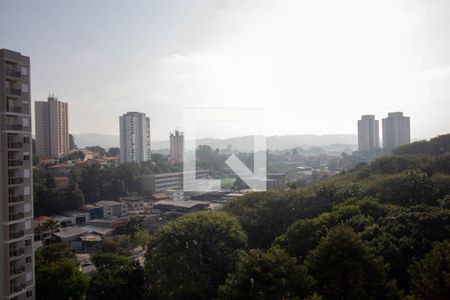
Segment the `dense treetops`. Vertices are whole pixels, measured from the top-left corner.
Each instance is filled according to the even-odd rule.
[[[369,164],[361,164],[351,170],[308,187],[289,191],[272,191],[250,194],[232,202],[221,212],[200,212],[186,215],[166,224],[150,238],[134,225],[129,227],[137,243],[142,244],[149,238],[144,270],[112,247],[104,247],[104,251],[111,248],[113,253],[94,256],[94,261],[99,270],[90,283],[87,299],[306,299],[310,300],[331,299],[450,299],[450,138],[447,134],[427,142],[419,142],[397,149],[394,154],[376,160]]]

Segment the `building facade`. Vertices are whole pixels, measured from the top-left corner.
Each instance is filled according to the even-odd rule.
[[[405,116],[404,117],[402,112],[391,112],[393,113],[388,113],[388,117],[382,120],[383,140],[383,148],[388,151],[391,151],[400,146],[410,143],[410,118]]]
[[[148,175],[143,175],[141,178],[141,184],[143,192],[153,193],[157,193],[166,191],[171,190],[183,190],[183,186],[188,186],[191,188],[195,186],[195,182],[183,182],[183,178],[184,176],[183,172],[173,172],[171,173],[167,173]],[[196,170],[195,175],[196,179],[208,179],[208,170]],[[192,170],[188,172],[193,172]]]
[[[53,96],[49,96],[47,102],[43,101],[35,101],[35,122],[36,144],[36,154],[41,156],[60,157],[69,154],[69,141],[68,118],[68,104],[59,100]]]
[[[0,217],[1,223],[0,237],[1,241],[0,252],[0,299],[34,299],[34,262],[33,239],[32,158],[32,143],[30,105],[30,59],[17,52],[5,49],[0,49],[0,193],[1,210]]]
[[[175,133],[170,133],[170,160],[173,162],[181,162],[183,161],[184,141],[184,136],[182,132],[176,129]]]
[[[150,131],[150,120],[144,113],[134,112],[129,112],[120,117],[119,121],[120,123],[120,162],[136,162],[138,163],[151,160]]]
[[[380,147],[379,142],[379,121],[375,119],[375,115],[363,115],[359,121],[358,119],[358,150],[362,152],[366,152],[373,153],[376,149]]]

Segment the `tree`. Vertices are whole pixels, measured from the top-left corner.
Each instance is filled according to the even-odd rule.
[[[108,149],[107,154],[110,156],[119,156],[120,154],[120,148],[118,147],[112,147]]]
[[[238,256],[238,250],[246,245],[246,236],[237,220],[225,212],[198,212],[183,216],[161,227],[150,241],[146,256],[146,268],[150,285],[158,297],[162,299],[210,299],[217,296],[217,289],[233,266]]]
[[[54,262],[59,262],[63,261],[68,260],[76,261],[76,257],[74,252],[67,243],[54,243],[45,248],[42,248],[36,251],[35,255],[36,265],[46,264]]]
[[[332,229],[319,243],[316,249],[311,252],[306,261],[306,264],[312,276],[318,281],[318,292],[327,299],[391,299],[396,297],[396,291],[392,283],[388,282],[386,276],[386,267],[382,258],[374,255],[372,251],[352,230],[345,226],[339,225]]]
[[[72,249],[67,244],[57,243],[48,246],[44,249],[39,249],[36,253],[36,287],[37,299],[70,299],[74,300],[83,299],[85,293],[88,287],[89,280],[88,276],[79,271],[76,261],[75,255]]]
[[[69,134],[69,150],[76,149],[77,147],[77,145],[75,143],[75,139],[73,135],[71,134]]]
[[[138,262],[132,262],[130,261],[125,264],[121,263],[100,269],[92,278],[87,293],[86,300],[121,300],[125,299],[134,300],[140,300],[149,299],[146,297],[145,278],[145,274],[144,269],[140,266]]]
[[[133,237],[133,241],[137,244],[142,246],[143,251],[147,250],[146,249],[147,244],[150,242],[151,237],[148,231],[146,230],[142,230],[135,233],[134,233]]]
[[[57,263],[50,263],[36,267],[36,287],[37,299],[57,300],[62,299],[69,299],[74,300],[83,299],[89,284],[89,277],[80,271],[74,261],[67,260]]]
[[[228,274],[225,283],[220,287],[219,294],[221,299],[292,299],[296,297],[302,298],[311,293],[315,281],[308,275],[305,267],[298,264],[296,259],[287,255],[280,247],[273,247],[266,251],[253,249],[246,253],[241,254],[236,264],[235,271]]]
[[[97,253],[91,256],[91,260],[98,270],[102,270],[114,268],[118,268],[129,265],[131,263],[131,259],[129,257],[121,255],[117,255],[112,253]]]
[[[417,299],[434,300],[442,300],[450,298],[450,241],[446,240],[446,241],[436,243],[431,251],[422,259],[411,266],[409,270],[411,278],[413,294]]]

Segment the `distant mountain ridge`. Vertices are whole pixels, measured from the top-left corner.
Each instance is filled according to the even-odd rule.
[[[269,136],[267,139],[267,148],[274,150],[281,150],[299,147],[321,147],[326,146],[334,148],[338,151],[344,148],[348,148],[351,150],[356,150],[357,140],[357,135],[351,134],[343,134],[315,135],[295,135]],[[226,149],[230,144],[233,149],[243,151],[252,151],[252,144],[253,136],[242,136],[226,139],[215,139],[211,138],[199,139],[196,144],[199,145],[208,145],[213,148]],[[83,148],[89,146],[99,145],[105,148],[115,147],[119,147],[119,136],[114,135],[90,133],[84,134],[74,134],[75,142],[79,148]],[[169,140],[163,141],[152,141],[152,150],[169,149]]]

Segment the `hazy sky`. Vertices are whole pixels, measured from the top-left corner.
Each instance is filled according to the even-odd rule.
[[[118,134],[118,116],[128,111],[144,111],[151,119],[152,139],[167,139],[168,132],[181,125],[183,108],[208,107],[266,108],[268,113],[267,134],[301,134],[356,133],[356,120],[363,114],[374,114],[380,119],[390,111],[402,111],[411,117],[411,129],[413,138],[426,138],[450,132],[450,1],[378,1],[313,1],[211,0],[111,1],[42,1],[0,0],[0,48],[11,48],[31,57],[32,67],[32,100],[44,100],[50,91],[69,104],[70,132],[75,133],[99,133]],[[210,126],[202,134],[217,138],[258,132],[259,128],[238,128],[231,132]]]

